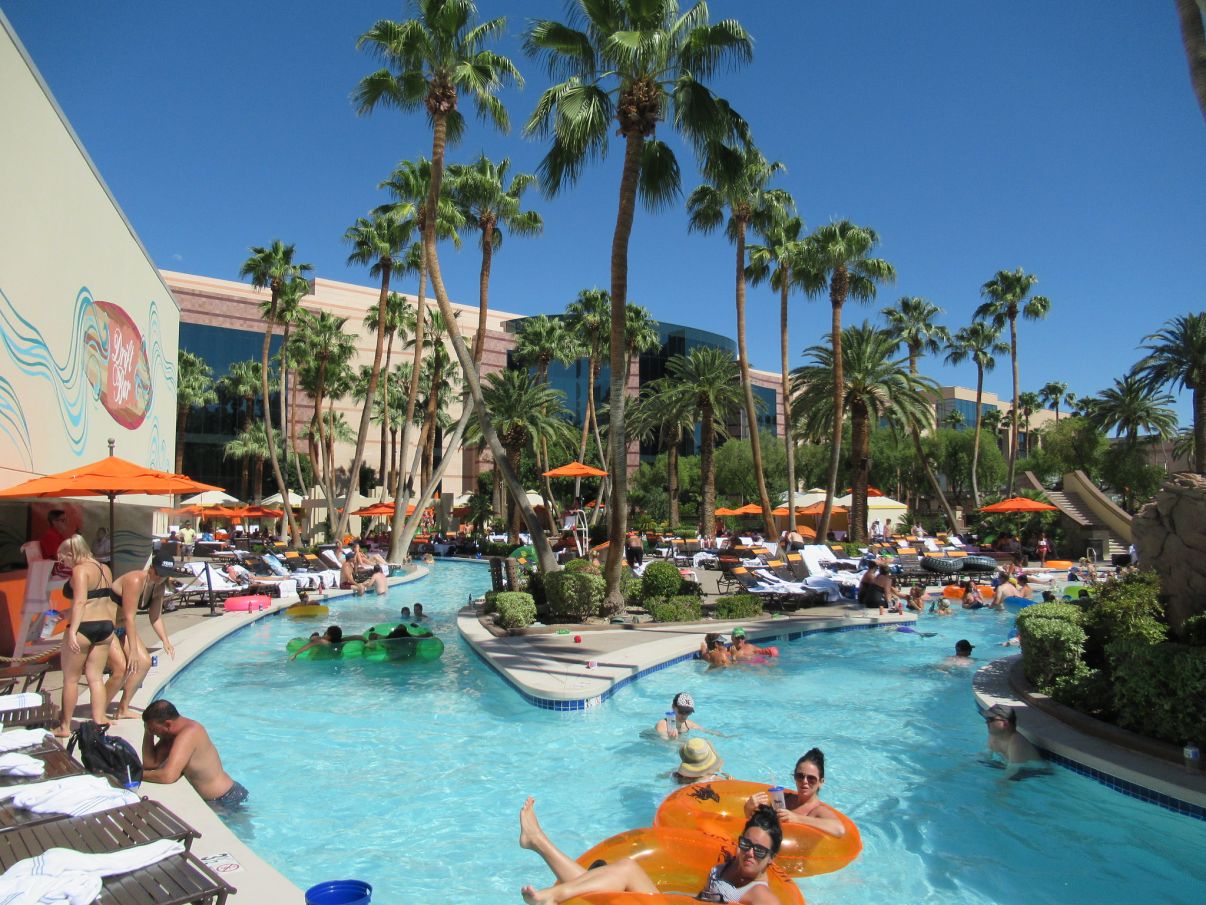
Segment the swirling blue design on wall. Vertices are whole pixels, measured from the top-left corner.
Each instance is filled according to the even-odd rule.
[[[161,373],[169,389],[174,388],[176,381],[176,366],[163,354],[163,346],[161,338],[161,327],[157,303],[153,299],[149,305],[148,326],[146,338],[150,352],[150,367],[153,381],[157,373]]]
[[[170,472],[174,472],[174,459],[160,433],[158,416],[152,416],[151,423],[151,434],[148,449],[148,467]]]
[[[26,469],[33,471],[33,456],[28,424],[17,391],[8,379],[0,375],[0,430],[11,442]]]
[[[93,390],[84,375],[90,348],[104,360],[107,356],[108,333],[99,328],[91,294],[87,287],[82,287],[77,294],[67,358],[63,364],[58,361],[39,329],[18,312],[6,293],[0,288],[0,340],[16,367],[25,374],[45,380],[54,390],[66,442],[76,455],[82,454],[88,437],[89,396],[96,401],[99,390]]]

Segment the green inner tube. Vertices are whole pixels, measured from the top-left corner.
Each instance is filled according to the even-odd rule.
[[[331,645],[325,644],[316,645],[301,653],[298,660],[314,660],[363,659],[374,662],[399,662],[411,660],[428,661],[440,658],[444,651],[444,643],[432,634],[428,628],[414,623],[405,623],[410,637],[385,638],[400,623],[384,623],[370,627],[365,631],[365,635],[374,634],[383,636],[367,642],[351,641]],[[298,637],[287,642],[287,652],[290,656],[306,645],[310,639]]]
[[[360,641],[350,641],[337,644],[318,644],[301,653],[297,659],[302,660],[322,660],[355,659],[363,657],[366,645]],[[292,655],[309,642],[309,638],[293,638],[287,644],[286,649],[288,654]]]

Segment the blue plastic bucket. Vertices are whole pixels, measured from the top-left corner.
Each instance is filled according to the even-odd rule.
[[[327,881],[311,887],[305,894],[305,905],[368,905],[371,901],[372,888],[370,884],[357,880],[343,880],[339,881]]]

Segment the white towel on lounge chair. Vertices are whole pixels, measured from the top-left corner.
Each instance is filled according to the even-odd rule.
[[[141,846],[105,853],[88,854],[65,848],[52,848],[37,856],[17,862],[0,877],[0,905],[88,905],[100,894],[104,877],[128,873],[151,865],[184,851],[184,846],[177,841],[164,839]]]
[[[130,790],[113,787],[104,777],[89,775],[77,775],[44,782],[0,789],[0,799],[11,798],[14,806],[34,813],[47,814],[52,813],[81,816],[112,808],[136,803],[140,797]]]
[[[45,729],[16,729],[0,733],[0,752],[6,752],[41,744],[49,734]]]
[[[21,753],[5,753],[0,756],[0,775],[20,777],[35,777],[42,776],[45,772],[45,765],[43,761]]]
[[[0,711],[6,711],[26,708],[39,707],[45,702],[40,694],[31,692],[22,693],[0,696]]]

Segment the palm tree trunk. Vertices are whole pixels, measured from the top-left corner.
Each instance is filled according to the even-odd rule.
[[[521,495],[513,492],[509,495],[508,506],[508,539],[510,543],[518,543],[520,530],[519,499]],[[518,474],[522,450],[516,447],[506,451],[508,465],[514,473]],[[526,493],[521,496],[526,501]]]
[[[359,483],[359,474],[370,429],[373,406],[378,386],[385,349],[386,328],[388,319],[387,309],[392,262],[389,258],[383,258],[379,261],[381,268],[381,286],[378,305],[377,332],[373,363],[370,373],[365,402],[361,415],[355,451],[350,470],[351,481],[358,489]],[[339,517],[337,536],[342,536],[348,524],[352,507],[345,505],[343,514]]]
[[[475,364],[479,366],[483,356],[488,307],[489,284],[492,261],[493,247],[493,238],[495,229],[493,220],[488,220],[482,229],[482,259],[479,278],[479,320],[475,339],[473,356]]]
[[[715,427],[713,421],[714,416],[710,406],[706,405],[701,409],[701,435],[700,458],[702,488],[701,497],[703,530],[705,538],[714,538],[716,534],[715,509],[716,500],[714,454],[715,442]]]
[[[420,263],[418,295],[416,301],[415,333],[413,339],[414,347],[405,413],[401,426],[400,453],[401,465],[405,467],[405,457],[418,396],[425,323],[427,264],[425,255]],[[389,562],[402,562],[401,535],[404,527],[405,513],[410,492],[399,470],[394,491],[395,512],[391,524],[391,545]],[[427,217],[425,213],[423,219],[425,233]],[[429,208],[434,211],[434,204]]]
[[[247,495],[251,492],[250,479],[250,467],[251,457],[249,453],[242,457],[241,470],[240,490],[244,501],[251,498]]]
[[[849,540],[856,543],[865,542],[867,531],[869,472],[870,422],[868,410],[862,401],[857,400],[852,403],[851,413],[852,427],[851,450],[851,505],[849,511]]]
[[[795,530],[796,522],[794,497],[796,490],[795,465],[795,453],[791,430],[791,412],[789,366],[788,313],[788,275],[785,267],[780,267],[781,288],[781,317],[782,407],[788,491],[788,518],[789,530]]]
[[[817,531],[817,540],[823,544],[827,539],[837,485],[844,415],[843,410],[844,388],[844,367],[842,357],[841,312],[848,289],[848,274],[844,266],[836,269],[831,278],[830,292],[832,309],[831,338],[833,353],[834,394],[832,447],[827,482],[826,498]]]
[[[979,446],[982,426],[981,407],[984,371],[982,366],[977,366],[976,409],[974,427],[974,438],[972,456],[971,483],[973,504],[978,511],[981,501],[978,480]]]
[[[557,571],[556,559],[534,511],[524,495],[522,485],[509,464],[485,403],[477,370],[457,324],[442,277],[436,246],[435,213],[443,176],[447,124],[445,114],[437,114],[434,119],[431,176],[423,234],[424,256],[437,303],[444,317],[449,337],[465,375],[483,435],[508,486],[514,494],[525,524],[532,537],[542,572]],[[400,530],[399,513],[395,512],[395,534]]]
[[[1182,37],[1192,85],[1195,95],[1204,118],[1206,118],[1206,28],[1203,23],[1203,18],[1206,14],[1200,0],[1176,0],[1177,11],[1180,23]]]
[[[184,437],[184,430],[189,410],[187,406],[178,406],[177,415],[177,425],[174,464],[175,473],[179,474],[183,474]]]
[[[400,544],[404,560],[408,555],[409,547],[419,527],[422,512],[427,506],[436,485],[442,478],[449,465],[461,447],[465,431],[474,411],[471,400],[466,393],[462,401],[462,413],[449,440],[445,453],[436,468],[429,486],[421,489],[413,515],[408,517],[403,530]]]
[[[256,500],[263,498],[264,459],[257,456],[256,460],[254,478],[254,491]],[[282,508],[288,508],[288,500],[284,498],[284,503]]]
[[[303,496],[307,495],[309,491],[303,475],[297,450],[297,417],[299,381],[295,378],[291,381],[290,392],[289,419],[288,433],[289,441],[289,449],[293,451],[294,464],[298,478],[299,486]],[[287,505],[287,499],[283,494],[282,498],[283,504]],[[311,464],[313,469],[313,460]]]
[[[611,320],[610,343],[611,383],[609,443],[611,451],[610,473],[611,487],[611,503],[608,511],[609,543],[604,570],[606,589],[603,613],[620,612],[625,604],[620,585],[627,523],[627,490],[628,482],[625,434],[625,389],[628,375],[622,370],[625,356],[628,274],[628,251],[634,217],[637,185],[645,142],[640,134],[631,131],[626,137],[625,155],[620,183],[617,216],[611,251]]]
[[[681,442],[681,427],[677,427],[672,432],[667,450],[667,485],[669,497],[669,524],[671,528],[677,527],[680,521],[678,465],[679,461],[679,442]]]
[[[1011,424],[1008,463],[1007,492],[1012,495],[1015,483],[1015,470],[1018,444],[1019,412],[1019,371],[1017,355],[1016,317],[1011,317],[1009,322],[1013,394],[1010,418]]]
[[[290,324],[285,322],[280,351],[281,367],[278,383],[279,387],[278,396],[279,422],[281,431],[287,434],[286,427],[287,423],[286,394],[288,367],[288,344],[290,328]],[[285,448],[284,476],[287,484],[290,476],[289,457],[289,450],[286,443]],[[287,495],[287,491],[282,488],[282,499]]]
[[[915,453],[922,466],[928,482],[936,496],[944,512],[951,530],[956,530],[958,526],[955,514],[940,484],[936,473],[924,453],[918,428],[913,425],[911,432]],[[918,373],[917,360],[921,350],[914,348],[909,348],[909,362],[910,374],[915,377]]]
[[[736,282],[736,302],[738,354],[745,402],[746,421],[750,436],[752,462],[767,539],[777,537],[777,531],[767,490],[762,461],[761,446],[746,344],[745,317],[746,290],[745,269],[746,222],[739,219],[737,233]]]
[[[264,402],[263,411],[265,431],[274,479],[286,503],[284,507],[290,538],[290,547],[296,549],[300,543],[300,533],[291,508],[287,504],[287,486],[283,478],[277,453],[271,415],[269,385],[268,381],[270,345],[278,301],[275,287],[272,291],[273,296],[262,348],[262,369],[261,374],[262,394]]]
[[[391,391],[391,383],[390,372],[394,332],[391,328],[388,336],[387,347],[383,370],[385,377],[385,384],[383,396],[383,412],[380,435],[380,452],[378,476],[383,488],[389,488],[389,483],[386,470],[387,460],[387,437],[389,422],[389,407]]]
[[[390,427],[390,462],[389,469],[390,481],[388,493],[391,497],[396,494],[398,479],[399,478],[397,466],[398,442],[398,428]]]
[[[250,479],[251,456],[249,452],[242,458],[241,489],[244,501],[251,498],[246,495],[252,491]],[[250,427],[252,410],[254,405],[254,397],[244,397],[244,409],[241,431],[246,437]],[[257,496],[255,501],[259,502],[261,497]]]

